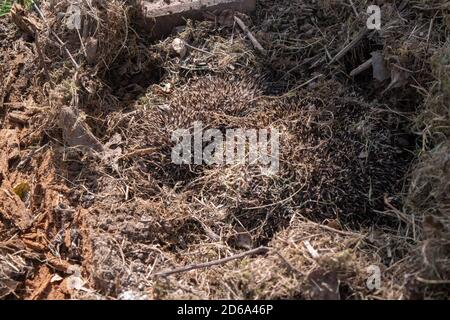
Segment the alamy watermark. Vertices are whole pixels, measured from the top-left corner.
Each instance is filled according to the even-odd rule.
[[[217,129],[210,129],[204,130],[202,122],[194,122],[193,129],[181,129],[175,130],[172,134],[172,141],[176,142],[175,146],[172,150],[172,162],[176,164],[217,165],[230,165],[243,164],[260,165],[263,174],[272,175],[277,173],[279,169],[279,132],[276,128],[266,129],[228,129],[224,131]]]
[[[370,15],[368,19],[366,24],[368,29],[373,30],[381,30],[381,8],[376,5],[372,5],[368,7],[367,12]]]

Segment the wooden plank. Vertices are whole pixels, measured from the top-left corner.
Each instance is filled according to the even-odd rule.
[[[151,37],[156,38],[161,38],[170,34],[174,28],[185,24],[186,19],[203,20],[205,12],[219,12],[225,10],[232,10],[240,12],[249,13],[253,12],[256,8],[256,0],[157,0],[152,2],[148,1],[144,1],[142,6],[145,27],[149,32]]]

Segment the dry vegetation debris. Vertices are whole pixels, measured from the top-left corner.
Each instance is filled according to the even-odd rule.
[[[275,299],[387,299],[448,298],[450,225],[449,114],[448,31],[450,27],[450,8],[439,1],[381,1],[384,28],[379,32],[365,29],[367,1],[316,1],[260,0],[255,16],[236,14],[265,50],[263,55],[236,25],[233,12],[212,13],[203,21],[191,21],[163,41],[151,41],[144,33],[135,1],[78,0],[81,20],[75,18],[71,1],[43,1],[31,11],[15,4],[11,14],[0,22],[0,298],[169,299]],[[172,130],[191,127],[198,120],[207,128],[261,129],[275,126],[280,132],[280,169],[277,175],[261,175],[261,167],[251,164],[198,166],[176,165],[171,162]],[[382,287],[372,291],[365,283],[374,264],[382,270]],[[81,273],[74,273],[74,265],[81,265]]]

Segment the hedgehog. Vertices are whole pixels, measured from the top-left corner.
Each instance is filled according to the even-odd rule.
[[[140,145],[131,149],[149,148],[157,151],[145,157],[146,161],[154,164],[152,171],[159,172],[171,180],[174,173],[180,171],[178,167],[175,168],[171,162],[171,154],[176,142],[172,140],[172,134],[175,130],[182,129],[191,130],[196,122],[201,122],[204,129],[211,128],[217,128],[223,131],[230,128],[253,127],[251,115],[256,112],[257,105],[256,100],[261,93],[255,80],[248,78],[240,80],[227,79],[218,77],[201,77],[192,80],[183,86],[175,89],[168,95],[163,93],[158,97],[164,107],[153,106],[149,111],[142,111],[137,124],[131,128],[127,128],[130,133],[130,140]],[[191,177],[191,168],[187,168],[182,176]]]
[[[367,118],[371,110],[366,110],[353,102],[342,102],[346,93],[340,84],[334,81],[323,82],[315,90],[305,91],[288,98],[275,98],[263,96],[260,83],[252,78],[232,79],[216,77],[201,77],[192,80],[182,87],[174,89],[170,95],[161,95],[166,108],[153,108],[142,116],[136,130],[132,129],[136,142],[142,147],[158,150],[139,159],[155,179],[164,185],[173,186],[179,184],[196,189],[210,199],[214,199],[216,205],[230,206],[230,199],[240,199],[231,206],[232,211],[250,221],[247,226],[254,230],[268,212],[278,212],[273,217],[280,216],[289,217],[295,207],[302,207],[305,215],[332,219],[345,214],[351,220],[363,220],[382,207],[384,191],[393,194],[402,173],[401,166],[409,160],[390,139],[392,129],[383,118],[377,115]],[[178,129],[192,129],[195,121],[201,121],[204,128],[217,128],[222,131],[229,128],[256,129],[277,128],[280,133],[280,170],[272,177],[265,177],[255,165],[245,163],[238,166],[179,165],[172,162],[171,155],[175,142],[171,140],[171,133]],[[367,140],[371,141],[371,150],[366,150]],[[262,207],[261,210],[245,209]],[[255,225],[253,217],[259,217]],[[280,217],[276,221],[288,221]]]
[[[255,100],[261,93],[257,85],[256,81],[249,78],[245,78],[241,80],[233,80],[216,77],[205,77],[192,80],[182,87],[172,93],[168,101],[169,109],[165,124],[169,129],[180,128],[191,128],[193,121],[215,122],[219,116],[227,119],[234,118],[243,118],[253,111],[256,105]]]

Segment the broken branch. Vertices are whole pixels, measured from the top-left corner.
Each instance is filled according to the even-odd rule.
[[[269,247],[260,247],[238,254],[228,257],[208,262],[204,263],[197,264],[193,264],[171,270],[159,272],[154,275],[159,276],[166,277],[173,274],[185,272],[197,269],[205,268],[217,265],[224,264],[230,261],[242,258],[246,256],[258,254],[263,254],[269,251]]]
[[[252,33],[244,23],[241,19],[236,16],[234,16],[234,19],[239,26],[246,34],[256,49],[262,53],[264,55],[266,55],[266,51],[258,41]]]
[[[370,30],[366,28],[364,28],[351,42],[347,45],[333,58],[331,60],[329,63],[330,64],[340,59],[345,55],[353,48],[368,34]]]

